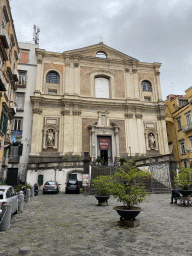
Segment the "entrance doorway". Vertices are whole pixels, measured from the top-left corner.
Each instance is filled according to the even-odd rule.
[[[8,168],[7,177],[7,185],[16,186],[18,182],[18,168]]]
[[[103,164],[106,165],[108,164],[108,150],[100,150],[101,159],[103,160]]]

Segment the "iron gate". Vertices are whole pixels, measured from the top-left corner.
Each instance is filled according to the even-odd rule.
[[[164,162],[160,163],[150,162],[149,168],[150,166],[150,171],[152,174],[151,184],[151,188],[153,192],[161,192],[166,191],[164,192],[170,191],[171,187],[171,181],[169,164],[168,162]]]

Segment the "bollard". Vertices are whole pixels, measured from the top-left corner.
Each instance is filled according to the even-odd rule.
[[[34,186],[32,186],[31,191],[31,197],[34,197]]]
[[[26,202],[30,202],[30,198],[31,190],[29,189],[27,189],[26,194]]]
[[[19,195],[18,196],[19,201],[18,204],[18,209],[19,211],[23,211],[24,199],[24,195],[22,191],[21,191]]]
[[[12,205],[7,203],[6,203],[3,205],[1,218],[0,223],[0,231],[5,231],[9,229],[10,227],[11,215],[11,211]]]

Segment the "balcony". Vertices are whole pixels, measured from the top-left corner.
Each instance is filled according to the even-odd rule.
[[[6,29],[1,29],[0,38],[1,41],[5,49],[6,47],[6,49],[9,48],[10,40],[9,42],[9,37],[7,33]]]
[[[21,156],[17,155],[13,156],[15,155],[11,156],[10,154],[9,159],[9,163],[19,163],[20,159],[20,157]]]
[[[187,126],[183,127],[185,126],[182,126],[182,131],[185,133],[192,130],[192,122],[189,122]]]

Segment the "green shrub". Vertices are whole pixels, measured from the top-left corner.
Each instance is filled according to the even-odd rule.
[[[123,202],[124,206],[128,206],[128,208],[131,208],[131,206],[136,205],[144,200],[145,200],[147,193],[144,189],[146,187],[141,185],[143,184],[140,182],[137,183],[138,179],[146,178],[150,178],[151,174],[150,173],[146,171],[142,171],[137,168],[134,163],[134,159],[127,164],[128,169],[127,173],[123,168],[120,167],[115,173],[113,177],[114,184],[113,189],[113,196],[118,198],[118,201]]]
[[[111,194],[113,185],[112,180],[113,180],[113,176],[107,175],[101,175],[99,176],[93,180],[93,185],[97,195],[100,196],[109,196]]]
[[[180,187],[184,190],[188,190],[190,189],[190,185],[192,185],[192,170],[191,168],[187,168],[181,167],[177,176],[175,177],[174,182],[175,185]]]

